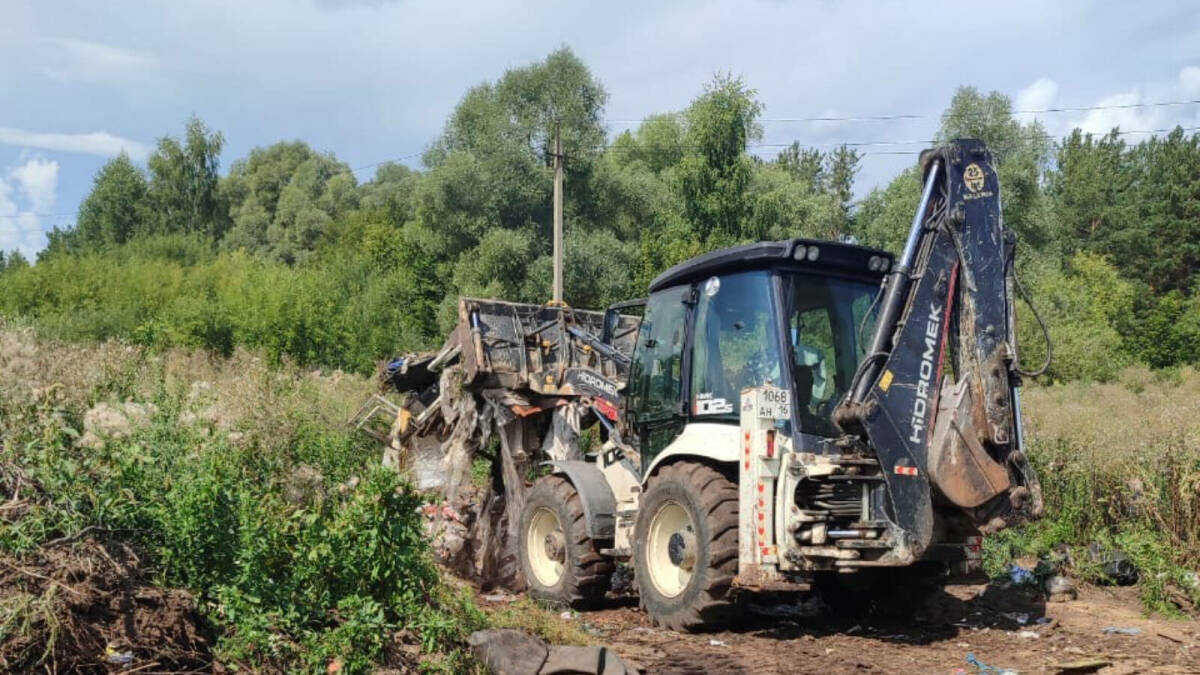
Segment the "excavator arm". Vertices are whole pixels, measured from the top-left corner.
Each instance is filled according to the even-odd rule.
[[[919,559],[933,537],[935,508],[956,508],[968,515],[985,534],[1041,515],[1042,501],[1038,480],[1023,451],[1014,307],[1015,273],[1015,238],[1003,225],[998,181],[987,147],[977,140],[959,140],[922,154],[923,186],[920,203],[901,258],[883,282],[874,333],[847,395],[833,416],[845,435],[841,442],[873,453],[880,462],[888,489],[887,513],[897,562]]]

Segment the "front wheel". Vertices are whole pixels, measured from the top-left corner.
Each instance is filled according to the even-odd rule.
[[[635,575],[642,604],[656,624],[675,630],[693,630],[718,627],[733,610],[733,582],[738,562],[738,491],[736,485],[716,470],[704,464],[682,462],[664,467],[653,479],[641,502],[635,526],[634,559]]]
[[[531,595],[535,598],[555,605],[582,608],[596,604],[607,592],[614,567],[610,559],[598,553],[595,543],[588,535],[581,499],[575,487],[561,476],[551,475],[539,479],[529,491],[520,520],[520,536],[519,545],[522,570]]]

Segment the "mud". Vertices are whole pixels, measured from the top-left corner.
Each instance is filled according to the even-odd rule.
[[[744,603],[742,616],[729,628],[705,634],[680,634],[654,627],[633,600],[577,616],[588,632],[649,673],[684,674],[715,673],[795,674],[872,673],[993,673],[1006,669],[1019,673],[1200,673],[1200,622],[1144,616],[1134,588],[1083,588],[1077,601],[1047,604],[1041,596],[1016,588],[981,585],[952,586],[907,606],[875,607],[855,617],[813,605],[767,605]],[[1106,627],[1138,629],[1136,635],[1104,633]],[[1069,669],[1064,666],[1092,661],[1108,664],[1100,667]],[[994,670],[986,671],[968,662],[968,655]]]
[[[101,673],[127,670],[142,673],[211,670],[210,641],[195,610],[195,599],[185,591],[152,586],[140,569],[140,561],[130,549],[118,543],[104,543],[90,538],[42,549],[37,555],[19,558],[0,556],[0,668],[5,672],[25,672],[32,669],[53,673]]]

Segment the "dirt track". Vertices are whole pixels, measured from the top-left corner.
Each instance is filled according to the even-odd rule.
[[[733,629],[709,634],[683,635],[652,627],[646,615],[630,605],[580,614],[576,620],[586,623],[596,637],[650,673],[979,673],[1010,669],[1019,673],[1200,673],[1200,622],[1144,617],[1134,589],[1083,588],[1077,601],[1047,604],[1036,595],[993,586],[973,585],[949,587],[910,612],[895,611],[895,619],[874,615],[848,622],[828,617],[766,617],[749,609]],[[1070,670],[1060,666],[1098,659],[1110,665]],[[1105,634],[1104,627],[1138,628],[1138,635]],[[966,662],[969,653],[994,670],[985,671]]]

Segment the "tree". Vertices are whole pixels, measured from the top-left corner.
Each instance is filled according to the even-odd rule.
[[[827,179],[826,189],[836,201],[838,207],[833,225],[835,229],[842,233],[848,233],[850,222],[850,212],[853,195],[853,183],[858,172],[861,159],[860,153],[855,149],[845,145],[841,145],[834,149],[826,158],[827,164],[825,172]]]
[[[855,234],[862,244],[881,248],[898,254],[903,247],[920,197],[921,187],[921,176],[914,166],[903,171],[883,188],[875,188],[861,201],[855,217]]]
[[[1007,227],[1013,230],[1023,242],[1035,248],[1044,248],[1054,236],[1042,190],[1042,181],[1052,158],[1052,144],[1043,126],[1036,120],[1023,124],[1013,116],[1010,98],[996,91],[983,95],[973,87],[959,87],[945,113],[935,140],[940,143],[959,138],[976,138],[984,141],[991,152],[1001,187],[1003,216]]]
[[[757,239],[774,240],[795,237],[834,239],[845,233],[844,214],[837,198],[832,193],[814,190],[812,184],[801,178],[788,166],[775,163],[767,163],[755,169],[752,182],[747,194],[750,210],[746,217],[744,231],[754,233]]]
[[[414,195],[421,175],[401,163],[386,162],[377,168],[373,179],[359,186],[359,204],[362,209],[384,213],[390,222],[399,225],[413,218],[415,214]]]
[[[1193,278],[1200,265],[1200,135],[1186,136],[1179,127],[1163,137],[1153,137],[1130,148],[1120,139],[1118,129],[1101,138],[1075,131],[1064,140],[1058,154],[1058,168],[1049,177],[1049,192],[1069,250],[1082,249],[1108,256],[1125,275],[1146,283],[1152,292],[1191,292]]]
[[[156,218],[152,230],[159,233],[201,233],[217,239],[223,235],[228,226],[227,209],[220,198],[218,190],[219,156],[224,144],[224,137],[218,132],[210,132],[201,120],[193,116],[187,121],[184,141],[168,136],[159,139],[156,151],[147,159],[150,173],[149,197]]]
[[[247,159],[235,162],[228,176],[221,183],[222,197],[229,203],[233,224],[223,243],[228,250],[241,248],[291,264],[308,259],[333,221],[357,207],[359,196],[355,180],[349,166],[329,154],[318,153],[301,141],[278,143],[265,148],[254,148]]]
[[[1063,267],[1057,260],[1049,260],[1033,267],[1026,284],[1032,289],[1034,302],[1047,322],[1053,344],[1053,360],[1048,376],[1055,380],[1089,379],[1103,381],[1111,379],[1132,361],[1118,328],[1122,320],[1133,313],[1136,295],[1135,285],[1123,278],[1109,260],[1091,253],[1076,253]],[[1021,360],[1025,365],[1037,364],[1044,356],[1044,343],[1040,329],[1029,311],[1018,311],[1018,340],[1021,347]]]
[[[530,248],[529,254],[516,257],[517,268],[506,267],[504,288],[510,288],[518,275],[523,281],[530,263],[550,248],[553,132],[558,127],[566,160],[566,222],[592,227],[601,208],[589,187],[607,135],[601,121],[607,92],[570,50],[563,47],[537,63],[507,71],[498,81],[472,87],[456,106],[442,134],[423,158],[429,169],[415,191],[415,222],[421,238],[437,243],[425,249],[434,252],[440,265],[457,266],[459,259],[487,253],[478,248],[485,239],[498,245],[519,241]],[[476,277],[464,270],[453,275],[459,288],[473,287]],[[446,296],[457,295],[456,288],[449,288]],[[491,234],[499,228],[511,234]],[[478,260],[462,263],[469,268]]]
[[[756,92],[746,86],[741,79],[726,75],[717,75],[685,112],[687,123],[686,143],[688,152],[676,169],[675,179],[684,207],[684,216],[701,242],[708,248],[731,244],[755,234],[744,230],[749,209],[746,196],[752,178],[753,162],[746,153],[747,142],[761,137],[761,130],[755,121],[763,108],[755,98]]]
[[[1076,129],[1062,141],[1058,151],[1057,168],[1048,175],[1047,190],[1063,235],[1064,248],[1072,253],[1080,248],[1111,255],[1132,245],[1126,236],[1134,224],[1135,213],[1132,190],[1134,176],[1128,161],[1126,145],[1115,132],[1099,138]]]
[[[92,190],[81,205],[73,236],[78,247],[97,248],[108,245],[123,244],[145,230],[148,217],[147,202],[148,187],[145,176],[130,160],[123,151],[119,156],[108,162],[98,171],[94,179]]]
[[[814,192],[822,189],[825,176],[824,171],[824,154],[819,150],[815,148],[802,147],[798,142],[793,142],[791,146],[780,152],[775,162],[784,168],[798,180],[809,185]]]
[[[1148,139],[1134,148],[1132,154],[1134,177],[1133,203],[1137,205],[1137,215],[1128,225],[1136,242],[1130,251],[1114,252],[1113,257],[1130,275],[1143,280],[1158,292],[1191,290],[1192,282],[1200,268],[1200,134],[1187,135],[1178,126],[1167,135]]]
[[[18,250],[12,250],[3,261],[2,271],[14,271],[30,267],[28,259]],[[0,258],[4,258],[1,254]]]

